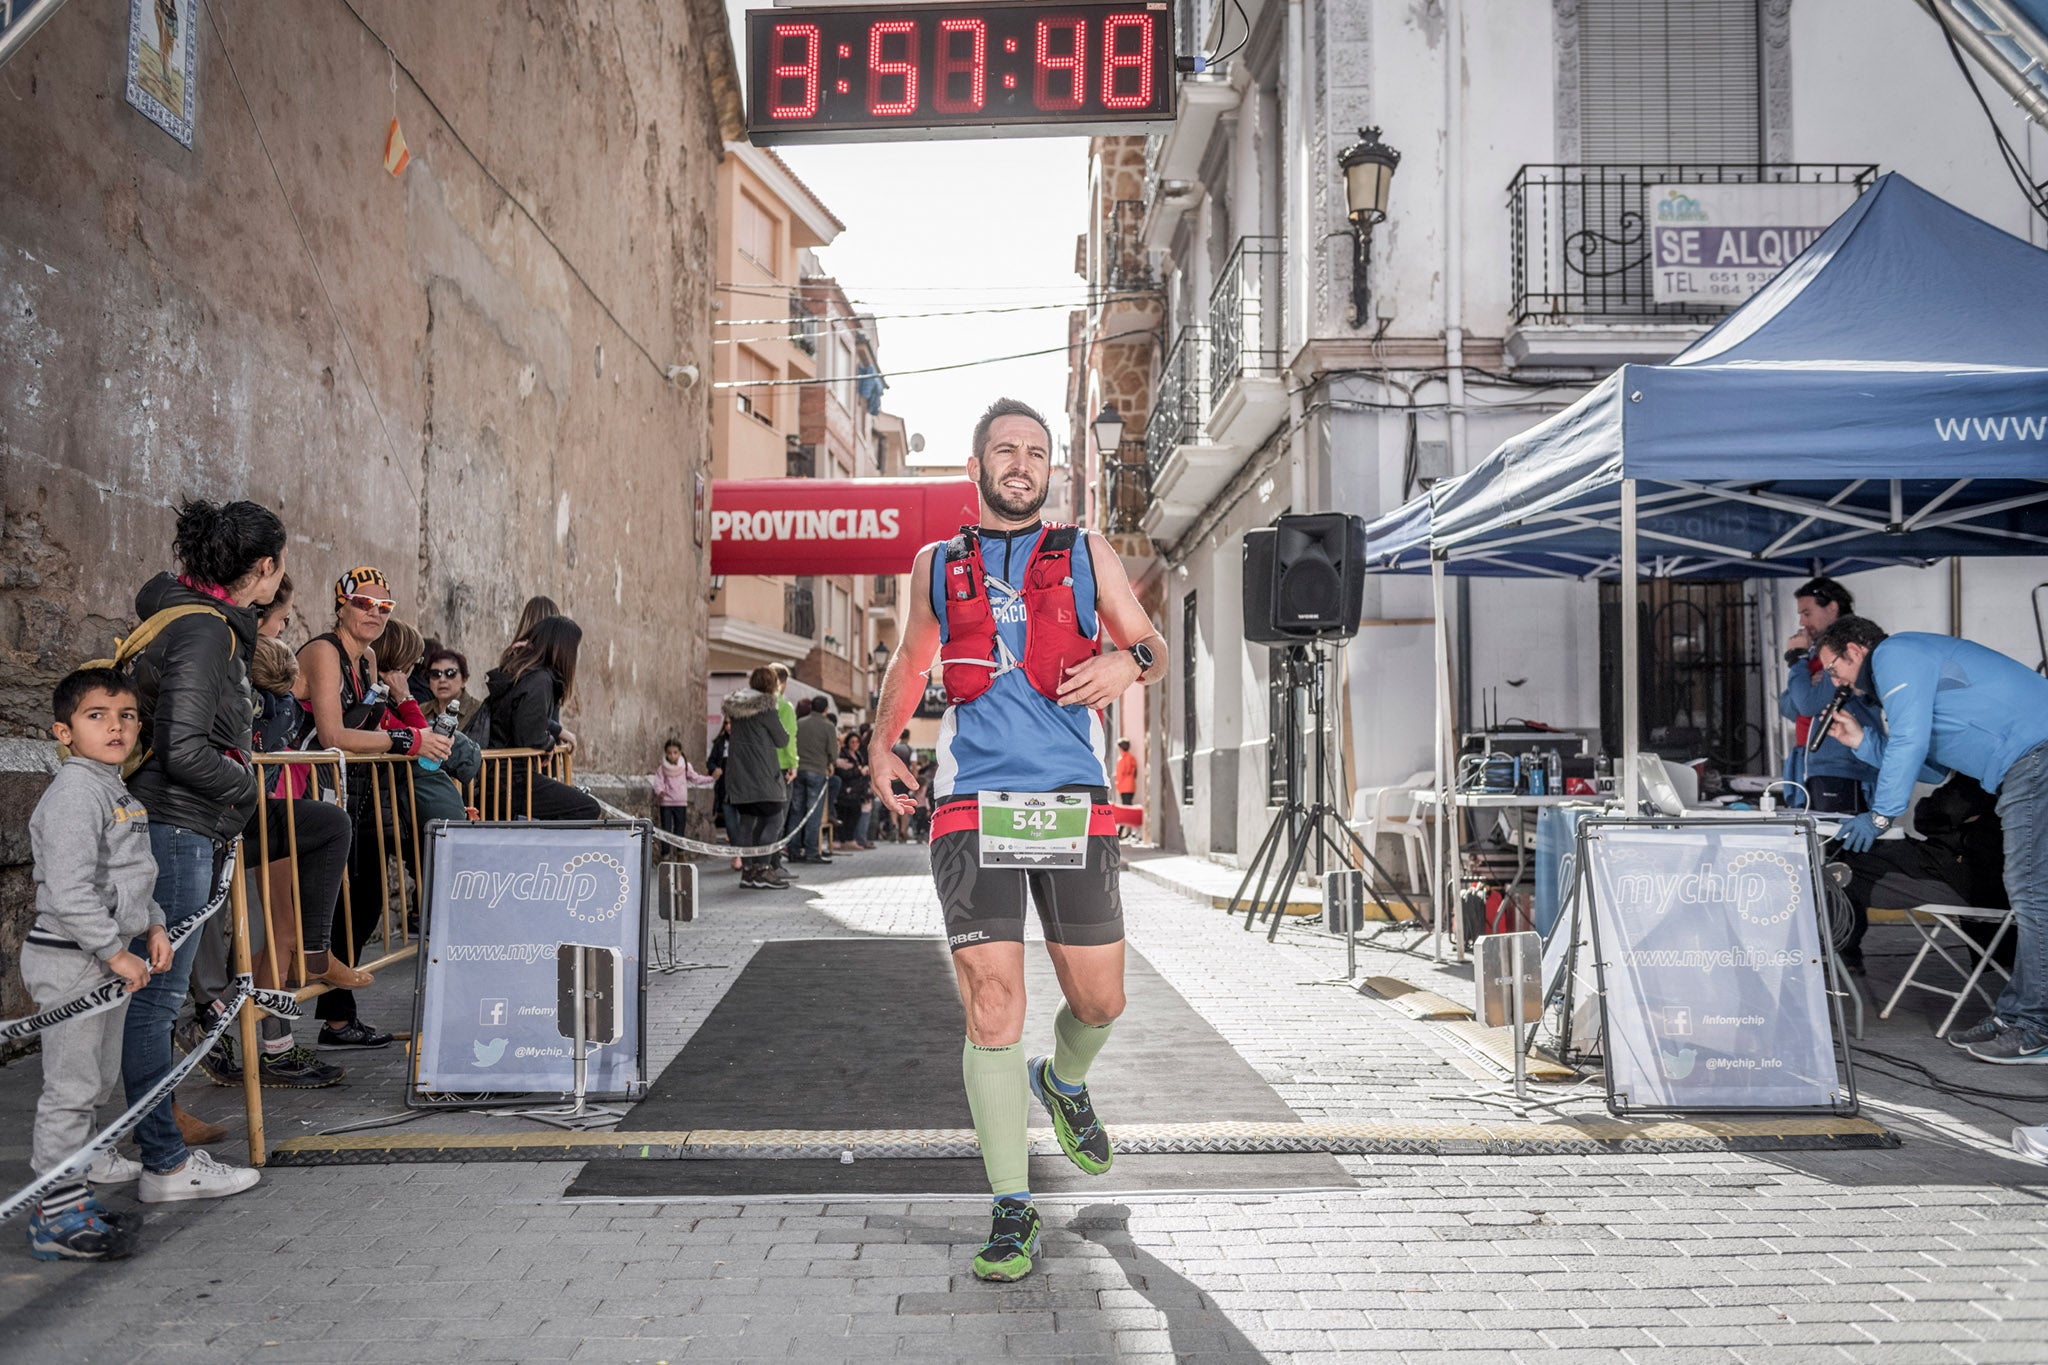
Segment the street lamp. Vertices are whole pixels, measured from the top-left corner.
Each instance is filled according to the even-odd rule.
[[[888,645],[878,642],[871,651],[870,657],[873,668],[877,673],[885,671],[892,653]]]
[[[1372,227],[1385,219],[1391,181],[1402,154],[1381,142],[1379,127],[1360,129],[1360,141],[1344,148],[1338,158],[1345,177],[1348,212],[1353,231],[1354,249],[1352,289],[1354,329],[1363,327],[1371,305],[1368,270]]]
[[[1125,425],[1123,418],[1113,403],[1106,401],[1103,408],[1093,421],[1092,426],[1098,452],[1107,455],[1117,450],[1120,446]]]

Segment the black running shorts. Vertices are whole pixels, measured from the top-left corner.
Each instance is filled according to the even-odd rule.
[[[986,942],[1023,942],[1027,887],[1047,940],[1064,945],[1097,946],[1121,942],[1124,934],[1119,887],[1121,852],[1116,832],[1090,834],[1086,842],[1086,865],[1082,868],[1039,870],[980,867],[980,837],[974,796],[956,796],[941,803],[934,812],[931,860],[934,880],[942,905],[951,950]],[[1091,789],[1098,811],[1107,811],[1102,789]],[[1091,831],[1107,822],[1100,818],[1091,821]]]

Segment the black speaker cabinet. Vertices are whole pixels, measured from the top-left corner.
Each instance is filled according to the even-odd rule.
[[[1276,519],[1272,552],[1270,621],[1274,629],[1293,639],[1348,639],[1357,633],[1362,613],[1366,539],[1365,521],[1359,516],[1336,513],[1286,515]]]
[[[1298,643],[1301,637],[1276,629],[1273,619],[1274,554],[1277,532],[1271,526],[1249,530],[1244,534],[1242,588],[1243,637],[1249,642],[1269,645]]]

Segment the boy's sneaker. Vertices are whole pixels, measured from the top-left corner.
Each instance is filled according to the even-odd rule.
[[[1056,1137],[1062,1149],[1076,1166],[1090,1175],[1099,1175],[1111,1168],[1113,1153],[1109,1139],[1096,1117],[1085,1085],[1075,1094],[1066,1094],[1054,1083],[1049,1057],[1041,1056],[1030,1059],[1027,1073],[1032,1093],[1052,1118]]]
[[[1040,1230],[1040,1218],[1028,1195],[1003,1197],[994,1201],[991,1233],[988,1241],[974,1259],[973,1271],[977,1278],[993,1282],[1011,1282],[1022,1279],[1031,1272]]]
[[[132,1256],[137,1246],[134,1227],[114,1221],[97,1200],[89,1197],[48,1216],[39,1208],[31,1213],[27,1233],[30,1254],[37,1260],[112,1261]]]
[[[134,1182],[142,1175],[143,1169],[140,1163],[127,1157],[116,1151],[108,1151],[95,1160],[87,1171],[87,1180],[93,1184],[117,1185]]]
[[[1994,1014],[1989,1016],[1970,1028],[1948,1034],[1946,1040],[1952,1047],[1965,1050],[1979,1044],[1987,1043],[2006,1029],[2007,1025]]]
[[[145,1203],[173,1202],[224,1197],[253,1187],[261,1177],[255,1169],[230,1166],[216,1160],[203,1149],[189,1149],[186,1163],[176,1171],[161,1174],[145,1170],[141,1178],[138,1196]]]
[[[1972,1045],[1967,1049],[1968,1055],[1977,1060],[1997,1064],[2048,1064],[2048,1038],[2021,1027],[2011,1027],[2003,1030],[1989,1040]]]
[[[317,1044],[322,1050],[350,1049],[374,1049],[386,1047],[394,1040],[391,1033],[377,1030],[356,1019],[338,1028],[330,1024],[319,1029]]]
[[[311,1049],[297,1044],[283,1054],[264,1054],[259,1060],[259,1074],[262,1085],[267,1088],[312,1089],[333,1086],[346,1076],[346,1069],[323,1062]]]
[[[212,1083],[225,1087],[239,1086],[244,1082],[233,1035],[229,1033],[221,1037],[199,1063],[198,1067]],[[195,1051],[207,1030],[197,1019],[183,1019],[173,1029],[173,1041],[181,1053],[188,1055]]]

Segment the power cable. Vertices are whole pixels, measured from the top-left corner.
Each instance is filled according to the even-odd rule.
[[[274,159],[269,152],[261,126],[238,72],[219,22],[215,6],[210,4],[203,7],[235,86],[248,115],[260,149],[271,171],[290,219],[338,333],[389,450],[393,466],[417,504],[420,492],[410,480],[406,461],[400,456],[373,389],[367,379],[347,328],[342,319]]]
[[[479,170],[554,251],[558,258],[621,335],[631,343],[664,382],[668,380],[668,367],[654,357],[649,349],[621,320],[604,296],[598,292],[571,257],[540,222],[534,213],[493,171],[468,142],[417,77],[355,7],[353,0],[340,1],[362,28],[385,52],[398,71],[403,72],[416,91]]]
[[[873,310],[864,311],[858,315],[832,314],[811,314],[823,326],[857,329],[863,319],[894,321],[940,318],[987,316],[1092,306],[1115,301],[1110,298],[1068,302],[1054,302],[981,307],[963,306],[958,308],[899,313]],[[714,319],[713,326],[784,325],[793,320],[793,316],[740,319]]]
[[[2025,197],[2032,212],[2048,221],[2048,190],[2030,179],[2029,169],[2011,145],[1983,93],[1948,24],[1937,19],[1952,57],[1965,79],[1990,125],[2004,163]]]
[[[884,382],[900,377],[990,365],[1015,360],[1070,352],[1070,345],[1063,345],[1036,350],[912,369],[878,371],[872,376],[854,377],[880,377]],[[712,387],[716,389],[752,389],[827,384],[848,382],[844,377],[744,381],[738,380],[716,382]],[[1129,330],[1098,339],[1101,343],[1142,335],[1155,335],[1151,328]]]

